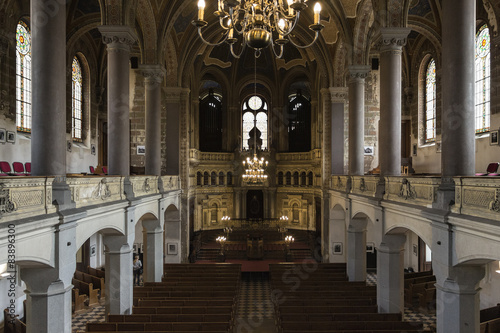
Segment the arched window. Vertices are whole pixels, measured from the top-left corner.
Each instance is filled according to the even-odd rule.
[[[300,213],[298,208],[298,204],[296,203],[294,203],[292,207],[292,214],[293,218],[292,222],[298,223],[299,221],[299,213]]]
[[[199,114],[200,148],[201,151],[213,151],[217,152],[222,150],[222,98],[219,94],[215,94],[211,88],[208,95],[200,100]]]
[[[243,103],[243,115],[242,119],[243,131],[242,129],[243,137],[242,147],[247,150],[253,148],[254,139],[257,144],[257,149],[266,150],[268,147],[268,117],[267,113],[268,109],[267,103],[261,97],[254,95]],[[257,130],[254,130],[255,126]]]
[[[291,185],[291,172],[287,172],[285,176],[286,178],[286,185]]]
[[[303,172],[301,174],[301,185],[304,186],[306,185],[306,174],[307,173]]]
[[[486,132],[490,130],[490,35],[488,26],[485,23],[479,30],[476,35],[475,75],[475,118],[476,116],[475,127],[476,133]]]
[[[224,174],[223,172],[219,172],[219,185],[224,185]]]
[[[426,79],[425,92],[425,124],[424,122],[425,130],[425,143],[435,142],[436,136],[436,67],[435,60],[431,59],[427,66],[425,81]]]
[[[310,172],[308,174],[308,185],[312,186],[314,185],[313,182],[313,174],[314,173]]]
[[[218,213],[218,207],[216,203],[213,203],[211,207],[211,223],[217,223]]]
[[[16,34],[16,125],[18,131],[27,132],[31,132],[32,123],[31,92],[31,34],[29,29],[25,22],[19,21],[17,25]]]
[[[203,185],[209,185],[209,173],[205,171],[204,174]]]
[[[227,175],[227,185],[229,186],[233,185],[232,182],[232,172],[228,172]]]
[[[280,171],[278,174],[278,185],[283,185],[283,172]]]
[[[201,172],[197,172],[197,185],[200,186],[202,185],[202,179],[203,177]]]
[[[212,171],[211,174],[211,185],[215,186],[216,184],[217,186],[217,175],[216,173]]]
[[[294,172],[293,177],[294,184],[292,184],[296,186],[299,185],[299,174],[298,172]]]
[[[296,94],[291,95],[289,101],[288,115],[289,119],[288,127],[289,151],[294,152],[303,152],[311,150],[311,105],[308,99],[302,96],[300,89]]]
[[[72,137],[74,141],[82,142],[83,107],[82,109],[83,101],[83,88],[82,69],[79,61],[75,55],[72,64]]]

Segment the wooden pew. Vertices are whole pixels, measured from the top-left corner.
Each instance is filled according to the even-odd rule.
[[[74,278],[78,280],[83,281],[87,283],[92,283],[94,287],[100,290],[100,297],[105,297],[105,278],[103,277],[98,277],[84,272],[76,271],[75,270]]]
[[[422,293],[418,293],[417,295],[419,299],[419,307],[421,311],[425,312],[429,309],[429,305],[430,305],[432,310],[436,308],[436,288],[426,288]]]
[[[93,276],[95,276],[101,278],[105,278],[105,271],[104,271],[100,269],[93,268],[89,266],[87,266],[87,273]]]
[[[414,303],[414,298],[417,297],[418,299],[418,294],[421,294],[425,292],[425,289],[431,289],[435,287],[435,282],[433,281],[431,282],[425,282],[414,284],[410,284],[409,288],[404,290],[405,294],[404,295],[406,305],[410,307],[413,307]]]
[[[17,316],[14,320],[15,333],[26,333],[27,330],[26,325],[25,323],[21,321]]]
[[[13,321],[8,308],[5,308],[4,311],[4,333],[15,333],[15,326],[14,321]]]
[[[98,299],[98,295],[99,289],[94,289],[92,283],[88,283],[72,278],[72,283],[75,287],[77,289],[82,293],[88,296],[88,300],[89,306],[93,306],[99,304]]]
[[[72,307],[73,313],[81,311],[85,309],[85,302],[88,298],[87,295],[80,295],[79,290],[80,289],[74,288],[73,287],[72,294]]]

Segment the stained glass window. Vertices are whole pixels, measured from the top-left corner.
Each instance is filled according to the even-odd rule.
[[[425,142],[427,143],[435,141],[436,135],[436,65],[434,59],[431,59],[427,67],[426,73],[425,114]]]
[[[475,118],[476,116],[475,127],[476,133],[481,133],[489,131],[490,127],[490,38],[489,29],[485,23],[479,30],[476,35],[475,75]]]
[[[260,138],[262,141],[261,149],[264,150],[268,148],[268,126],[267,103],[260,97],[256,96],[252,96],[243,104],[242,109],[244,111],[242,119],[243,147],[245,149],[250,149],[250,146],[248,142],[250,138],[250,132],[255,126],[259,130],[261,134]],[[248,111],[249,109],[255,111]]]
[[[16,32],[16,125],[18,131],[29,132],[31,131],[32,112],[31,105],[32,98],[31,97],[31,35],[28,26],[22,21],[18,22]]]
[[[72,64],[72,134],[73,140],[78,141],[82,141],[82,122],[83,118],[82,105],[82,95],[83,97],[82,88],[82,72],[80,64],[77,58],[74,56]]]

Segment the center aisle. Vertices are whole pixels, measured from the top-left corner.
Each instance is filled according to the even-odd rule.
[[[276,333],[275,318],[275,314],[273,304],[270,298],[271,291],[268,272],[244,272],[242,275],[235,328],[234,332],[243,333]]]

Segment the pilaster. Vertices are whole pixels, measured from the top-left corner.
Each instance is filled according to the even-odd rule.
[[[331,107],[331,121],[330,125],[331,129],[331,174],[345,174],[345,163],[344,159],[345,153],[345,104],[347,103],[349,95],[347,87],[330,87]]]

